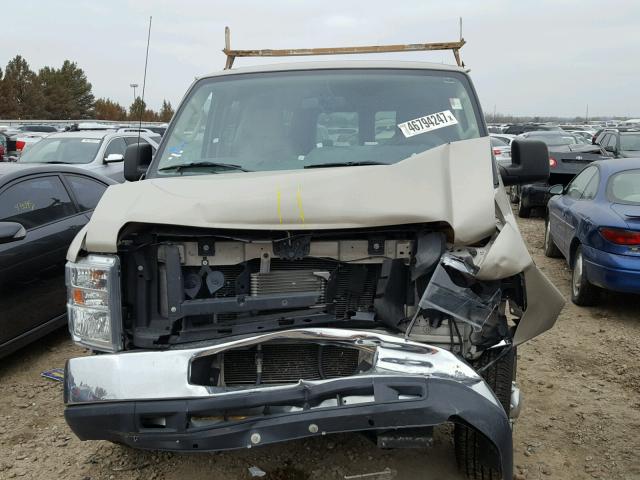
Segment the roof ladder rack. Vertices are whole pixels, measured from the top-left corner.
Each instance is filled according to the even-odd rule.
[[[460,50],[466,43],[462,35],[462,21],[460,18],[460,40],[453,42],[425,43],[417,44],[404,44],[373,46],[340,47],[330,48],[286,49],[235,50],[231,49],[230,44],[230,31],[229,27],[225,27],[225,47],[223,50],[226,56],[225,70],[232,68],[234,61],[236,57],[274,57],[297,56],[334,55],[359,54],[393,52],[431,51],[444,50],[452,50],[458,67],[464,67],[464,62],[462,62],[460,55]]]

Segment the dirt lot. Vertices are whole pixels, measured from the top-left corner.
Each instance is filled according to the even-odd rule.
[[[379,479],[457,479],[452,447],[446,428],[436,431],[436,444],[432,450],[380,451],[360,435],[341,435],[224,454],[177,454],[141,452],[103,442],[81,443],[68,429],[63,418],[61,384],[39,377],[43,370],[63,366],[66,358],[83,354],[83,350],[72,345],[64,330],[5,359],[0,367],[0,478],[121,479],[238,479],[251,478],[247,467],[256,466],[267,472],[267,479],[341,479],[349,475],[392,470]],[[524,408],[515,428],[514,443],[517,479],[640,479],[640,297],[609,295],[598,308],[580,308],[568,303],[554,329],[519,349],[519,382],[524,394]],[[563,260],[546,259],[542,253],[543,222],[539,219],[522,221],[521,226],[536,262],[568,297],[570,273]]]

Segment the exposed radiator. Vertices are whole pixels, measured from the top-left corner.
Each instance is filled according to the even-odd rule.
[[[242,274],[245,269],[243,265],[217,266],[210,268],[224,275],[224,286],[214,293],[214,297],[218,298],[250,293],[251,295],[316,291],[320,293],[318,304],[330,303],[337,319],[350,318],[356,311],[372,311],[377,283],[381,268],[381,264],[357,264],[343,263],[333,260],[318,258],[307,258],[297,261],[290,261],[275,258],[271,260],[270,271],[265,273],[256,272],[246,276],[246,288]],[[233,313],[217,314],[217,321],[221,323],[235,321],[239,315]],[[210,296],[205,285],[203,285],[196,298],[206,298]],[[190,266],[185,272],[198,273],[199,269]],[[209,322],[209,318],[203,318],[202,322]],[[334,283],[332,290],[329,279]]]
[[[299,261],[290,261],[278,259],[271,259],[271,272],[289,272],[304,270],[311,270],[315,272],[327,271],[338,278],[333,300],[336,318],[340,319],[350,317],[356,310],[372,311],[377,283],[381,268],[380,264],[356,265],[358,264],[343,263],[332,260],[317,258],[306,258]]]
[[[288,271],[274,271],[263,273],[255,273],[251,274],[251,295],[255,296],[258,295],[285,293],[308,292],[320,292],[320,297],[318,303],[323,303],[326,284],[330,274],[328,271],[298,270],[292,270]]]
[[[236,385],[253,385],[258,384],[258,363],[261,363],[261,378],[259,384],[278,384],[295,383],[300,380],[317,380],[335,378],[353,375],[357,373],[359,353],[357,349],[328,345],[306,344],[267,344],[261,346],[260,352],[256,347],[245,350],[232,350],[224,353],[224,384],[229,386]]]

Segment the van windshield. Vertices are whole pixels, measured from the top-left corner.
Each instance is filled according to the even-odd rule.
[[[415,154],[450,142],[482,136],[480,117],[467,76],[458,72],[431,70],[352,69],[348,70],[319,70],[228,75],[201,80],[192,89],[171,125],[167,140],[150,170],[151,176],[187,175],[244,171],[286,170],[325,166],[367,164],[392,164]]]

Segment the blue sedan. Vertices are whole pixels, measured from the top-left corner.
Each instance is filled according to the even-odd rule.
[[[556,184],[550,191],[553,196],[548,203],[548,214],[545,227],[544,254],[549,257],[565,257],[573,271],[571,290],[572,301],[578,305],[595,305],[602,289],[631,293],[640,293],[640,159],[625,158],[593,162],[583,170],[565,187]]]

